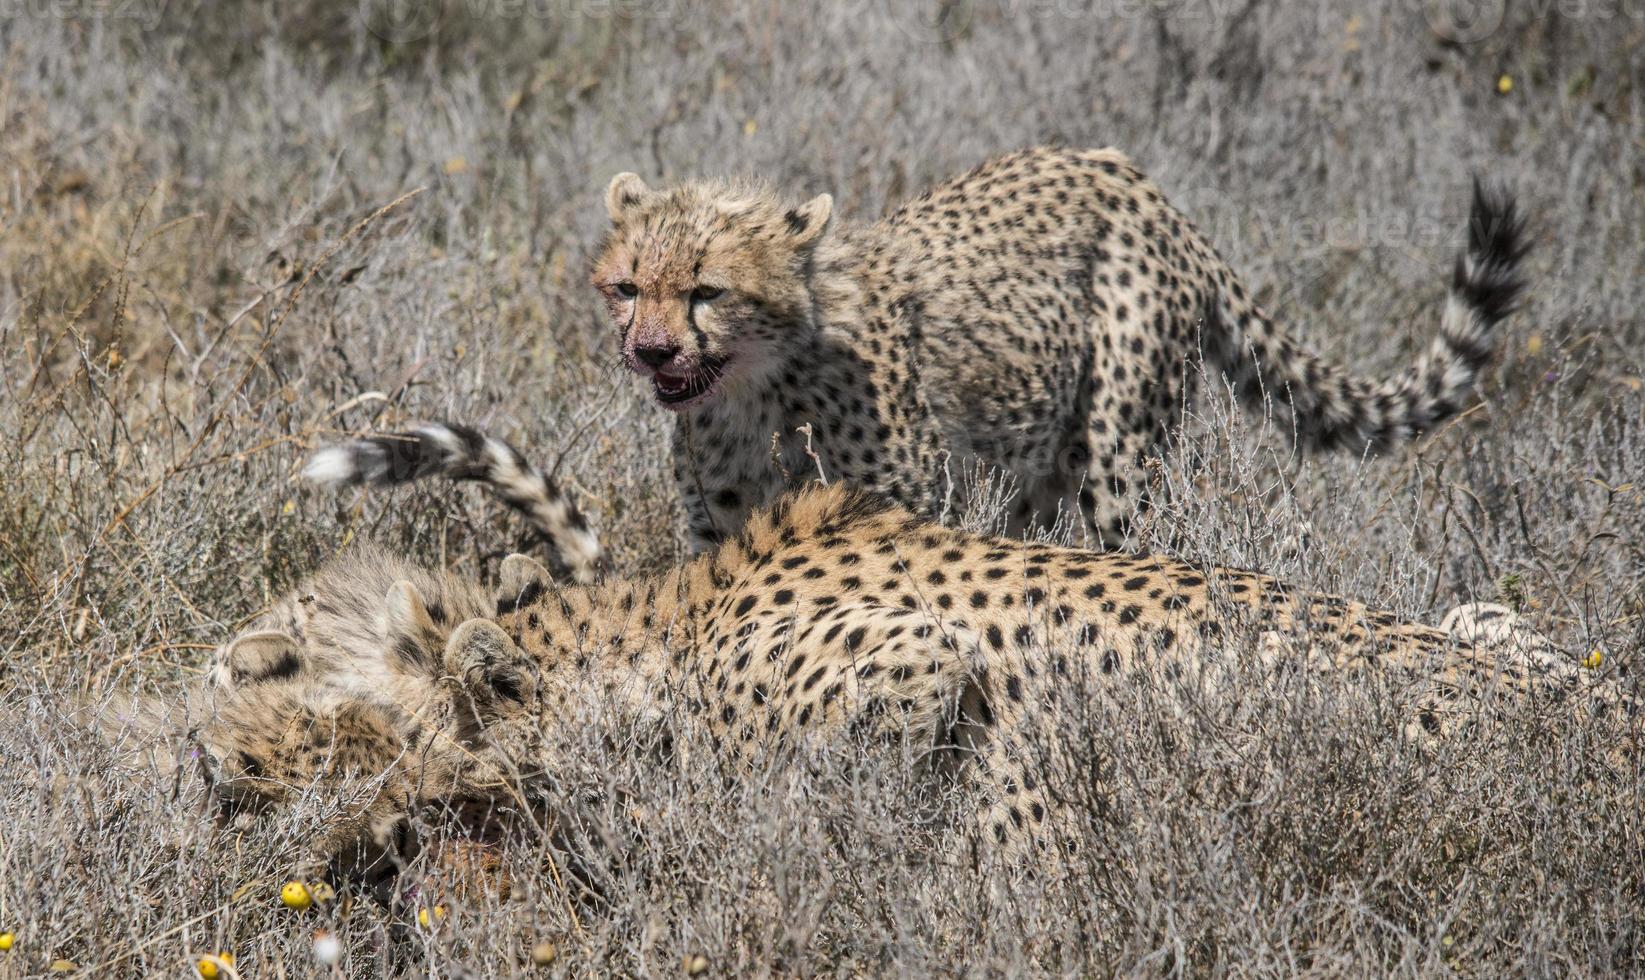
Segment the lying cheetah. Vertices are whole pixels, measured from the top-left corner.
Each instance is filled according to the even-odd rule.
[[[717,550],[665,574],[584,587],[556,587],[541,566],[521,555],[505,560],[494,609],[464,622],[450,600],[419,602],[416,585],[397,583],[369,619],[387,624],[382,644],[355,676],[381,676],[340,699],[330,684],[319,699],[292,698],[291,678],[313,676],[306,668],[259,673],[230,646],[225,671],[239,680],[204,736],[218,790],[280,803],[291,786],[335,777],[312,747],[336,740],[332,768],[373,755],[385,791],[357,806],[359,816],[325,841],[323,855],[393,852],[387,830],[424,805],[527,806],[533,781],[556,771],[544,733],[586,709],[611,711],[649,725],[699,725],[733,762],[746,762],[843,732],[922,747],[931,769],[980,779],[988,803],[979,818],[986,839],[1012,852],[1058,836],[1057,785],[1080,769],[1054,752],[1058,693],[1161,675],[1208,688],[1274,673],[1375,670],[1401,698],[1412,735],[1442,738],[1477,713],[1504,704],[1517,713],[1550,699],[1582,710],[1632,708],[1613,687],[1542,644],[1517,645],[1506,612],[1475,643],[1334,596],[1303,592],[1257,572],[1195,566],[1163,556],[1098,553],[949,530],[864,493],[835,485],[784,497]]]
[[[1369,382],[1311,352],[1260,310],[1216,251],[1143,174],[1117,151],[1038,148],[1000,157],[905,204],[880,222],[861,226],[835,220],[828,194],[792,206],[766,186],[703,180],[654,191],[633,173],[616,176],[605,195],[612,226],[592,270],[629,368],[649,381],[657,403],[675,412],[674,467],[695,551],[714,546],[797,479],[817,473],[881,493],[925,517],[940,518],[951,486],[979,465],[1014,477],[1010,532],[1077,506],[1092,547],[1117,547],[1143,490],[1142,459],[1161,444],[1195,377],[1191,363],[1201,351],[1249,405],[1260,407],[1271,397],[1291,410],[1291,429],[1300,447],[1382,451],[1451,418],[1462,408],[1491,349],[1491,333],[1522,293],[1523,231],[1511,196],[1475,185],[1466,250],[1459,256],[1434,340],[1410,372],[1396,382]],[[373,479],[344,446],[330,458],[329,478],[343,482]],[[353,444],[363,463],[381,453],[380,441]]]

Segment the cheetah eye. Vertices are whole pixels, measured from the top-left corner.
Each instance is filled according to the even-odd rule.
[[[691,296],[691,302],[709,302],[723,295],[724,289],[707,286],[699,286],[692,291]]]
[[[636,297],[639,291],[637,286],[633,282],[623,281],[615,284],[614,288],[618,294],[624,298],[631,299]]]

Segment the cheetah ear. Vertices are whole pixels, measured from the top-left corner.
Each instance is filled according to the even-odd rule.
[[[645,183],[636,173],[625,172],[617,175],[611,180],[606,192],[606,204],[611,221],[615,224],[620,224],[632,210],[641,205],[651,192]]]
[[[410,581],[400,579],[391,586],[385,598],[385,634],[390,664],[407,673],[425,673],[435,667],[436,654],[440,647],[440,632],[420,593]]]
[[[505,558],[501,564],[497,594],[497,615],[504,615],[534,602],[550,585],[553,578],[544,566],[526,555],[515,553]]]
[[[223,671],[218,680],[227,682],[221,686],[230,688],[245,684],[294,677],[301,672],[305,664],[303,651],[298,642],[286,634],[273,631],[260,631],[241,636],[231,642],[221,657]]]
[[[496,623],[489,619],[477,618],[463,623],[452,635],[445,650],[446,667],[461,679],[483,717],[500,708],[527,704],[536,694],[538,672],[535,664]]]
[[[833,203],[831,195],[824,193],[786,212],[783,218],[783,233],[792,246],[798,249],[810,247],[818,241],[829,224],[832,214]]]

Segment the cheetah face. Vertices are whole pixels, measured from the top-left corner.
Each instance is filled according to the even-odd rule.
[[[359,884],[389,898],[388,888],[419,849],[411,818],[414,809],[406,772],[398,763],[403,753],[397,741],[383,736],[385,720],[367,703],[344,704],[329,712],[293,699],[272,707],[264,698],[261,709],[284,708],[284,718],[268,718],[276,728],[262,733],[235,723],[213,725],[204,735],[203,772],[219,826],[241,832],[278,820],[300,806],[318,806],[325,817],[317,833],[293,856],[300,878]]]
[[[243,832],[305,806],[318,809],[322,831],[304,848],[303,873],[368,886],[387,901],[387,889],[421,846],[412,829],[412,817],[427,810],[462,811],[476,800],[496,820],[495,801],[516,802],[519,768],[508,763],[486,723],[495,718],[505,739],[536,727],[517,710],[534,694],[529,663],[516,664],[493,644],[469,642],[475,626],[453,638],[465,659],[445,664],[448,630],[435,622],[414,582],[396,581],[383,598],[377,650],[368,643],[349,649],[316,643],[326,630],[308,632],[308,643],[276,630],[238,636],[218,654],[207,679],[208,715],[198,731],[200,768],[219,826]],[[549,581],[547,572],[521,555],[505,563],[504,583],[523,589],[522,567],[533,581]],[[496,828],[467,820],[462,830],[483,836]]]
[[[770,194],[704,184],[653,192],[634,174],[622,174],[613,180],[606,194],[613,227],[595,264],[593,279],[619,335],[625,366],[650,382],[657,403],[676,412],[706,403],[719,392],[774,373],[793,356],[813,328],[807,271],[811,253],[829,222],[833,203],[827,194],[787,210]]]
[[[307,650],[293,638],[276,632],[260,632],[241,637],[230,644],[208,681],[211,695],[210,714],[198,731],[201,773],[219,826],[241,832],[307,801],[318,804],[328,813],[325,829],[302,858],[304,875],[347,878],[374,886],[391,880],[416,847],[408,819],[413,804],[406,777],[415,763],[400,732],[408,727],[396,710],[330,683]]]
[[[336,691],[318,699],[282,685],[258,685],[217,698],[211,718],[199,730],[201,768],[219,825],[243,830],[263,816],[295,802],[307,791],[355,774],[371,776],[394,772],[403,750],[391,719],[372,704],[348,701]]]
[[[495,760],[432,733],[424,734],[361,692],[332,687],[269,686],[265,681],[220,695],[216,715],[202,730],[202,770],[220,827],[243,832],[274,824],[300,806],[316,806],[323,818],[317,832],[293,858],[293,877],[307,881],[325,880],[358,889],[389,905],[414,898],[423,882],[406,877],[405,872],[431,844],[433,865],[455,869],[465,861],[479,862],[471,871],[482,881],[496,876],[484,867],[496,859],[491,847],[509,828],[508,796],[497,791],[497,778],[475,778],[474,769],[505,773]],[[417,814],[433,814],[460,834],[456,841],[428,841],[419,836]]]

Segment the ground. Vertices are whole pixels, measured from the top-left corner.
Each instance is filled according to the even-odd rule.
[[[518,523],[471,492],[414,489],[362,500],[309,491],[293,479],[307,451],[343,431],[449,415],[535,448],[584,499],[620,570],[657,569],[684,554],[663,416],[623,371],[586,279],[610,175],[631,169],[651,180],[750,171],[860,218],[999,151],[1044,142],[1120,146],[1201,226],[1270,310],[1319,346],[1369,372],[1402,366],[1427,338],[1475,171],[1513,184],[1533,224],[1528,308],[1509,321],[1479,409],[1413,451],[1381,460],[1289,459],[1284,440],[1213,394],[1194,405],[1148,530],[1149,542],[1429,618],[1474,598],[1513,602],[1570,649],[1637,674],[1645,640],[1645,360],[1643,15],[1629,4],[1468,4],[1190,3],[848,2],[816,8],[741,0],[701,5],[430,3],[333,13],[330,3],[17,5],[0,26],[0,711],[0,931],[17,935],[0,975],[44,973],[55,959],[117,975],[182,975],[198,953],[227,950],[254,975],[307,974],[317,925],[342,937],[348,976],[503,973],[533,941],[555,942],[557,970],[672,973],[690,956],[717,972],[1202,972],[1639,974],[1645,953],[1645,853],[1639,779],[1593,783],[1598,733],[1536,719],[1487,725],[1443,758],[1383,736],[1381,693],[1367,685],[1314,693],[1258,686],[1161,723],[1154,691],[1094,698],[1068,731],[1125,791],[1089,814],[1107,845],[1049,880],[933,863],[900,832],[919,822],[896,766],[762,776],[728,791],[710,772],[589,749],[565,790],[636,786],[646,814],[627,887],[606,907],[576,907],[531,853],[512,853],[512,897],[462,902],[413,943],[381,943],[390,916],[371,905],[302,917],[275,904],[290,848],[324,813],[239,844],[202,816],[191,765],[176,779],[131,770],[69,718],[75,703],[120,689],[176,690],[217,642],[346,539],[367,537],[481,574],[518,542]]]

